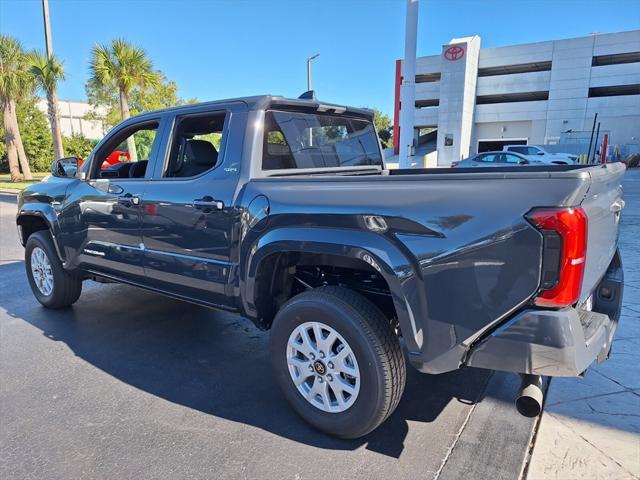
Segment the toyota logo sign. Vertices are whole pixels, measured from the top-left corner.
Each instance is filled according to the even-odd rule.
[[[449,61],[456,61],[460,59],[464,56],[465,50],[462,46],[455,45],[450,47],[446,49],[444,53],[444,57]]]

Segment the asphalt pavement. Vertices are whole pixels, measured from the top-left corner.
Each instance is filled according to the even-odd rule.
[[[406,392],[397,410],[387,422],[363,439],[348,441],[331,438],[309,427],[290,408],[272,379],[267,346],[268,335],[240,316],[194,306],[128,286],[85,282],[81,299],[71,308],[52,312],[41,307],[31,293],[24,272],[23,252],[15,228],[15,195],[0,195],[0,479],[108,478],[325,479],[389,479],[478,478],[509,479],[518,477],[528,447],[533,421],[517,415],[511,403],[517,384],[517,376],[470,369],[437,376],[422,375],[409,368]]]

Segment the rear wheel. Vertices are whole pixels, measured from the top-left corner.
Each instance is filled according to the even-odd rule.
[[[64,269],[58,257],[49,232],[45,231],[39,231],[30,235],[25,246],[25,264],[28,281],[36,299],[45,307],[54,309],[70,306],[78,300],[82,289],[82,280]]]
[[[406,368],[399,342],[389,322],[375,305],[356,292],[341,287],[322,287],[302,293],[291,299],[277,314],[271,330],[271,356],[276,379],[293,408],[307,421],[319,429],[333,435],[345,438],[356,438],[367,434],[383,422],[396,408],[404,389]]]

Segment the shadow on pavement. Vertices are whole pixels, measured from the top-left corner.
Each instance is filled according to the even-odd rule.
[[[352,441],[335,439],[319,432],[309,426],[292,411],[272,379],[268,349],[268,334],[257,330],[251,322],[237,315],[218,312],[123,285],[101,285],[85,282],[83,295],[72,308],[56,311],[44,310],[36,301],[10,300],[4,307],[12,317],[25,320],[43,332],[52,341],[64,342],[77,356],[123,382],[174,403],[230,420],[254,426],[302,443],[325,449],[352,450],[364,445],[370,450],[395,458],[401,455],[408,430],[408,422],[433,422],[451,400],[472,404],[480,399],[490,372],[471,369],[435,376],[421,374],[410,368],[404,397],[395,413],[380,428],[363,438]],[[22,263],[0,265],[0,278],[11,273],[24,268]],[[26,286],[24,291],[24,295],[32,295]]]

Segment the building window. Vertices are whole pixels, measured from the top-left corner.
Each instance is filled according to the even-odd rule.
[[[598,66],[619,64],[632,63],[640,62],[640,52],[628,52],[630,53],[625,53],[606,55],[594,56],[592,59],[592,66]]]
[[[415,83],[427,83],[439,81],[441,79],[441,75],[440,71],[435,73],[421,74],[416,75],[415,79]]]
[[[506,94],[486,95],[476,97],[476,104],[492,104],[503,103],[522,102],[535,101],[548,100],[549,95],[549,91],[537,91],[535,92],[523,92]]]
[[[449,133],[447,133],[446,135],[445,133],[444,146],[453,146],[453,134]]]
[[[427,99],[425,100],[417,100],[415,103],[415,107],[418,108],[423,108],[430,107],[439,106],[439,99]]]
[[[552,62],[550,61],[545,61],[543,62],[536,62],[520,64],[499,66],[494,67],[478,68],[478,77],[490,76],[494,76],[543,71],[547,71],[551,70]]]
[[[640,84],[634,84],[632,85],[624,85],[612,86],[596,87],[590,88],[588,95],[590,97],[607,97],[611,96],[632,95],[636,95],[640,94]]]

